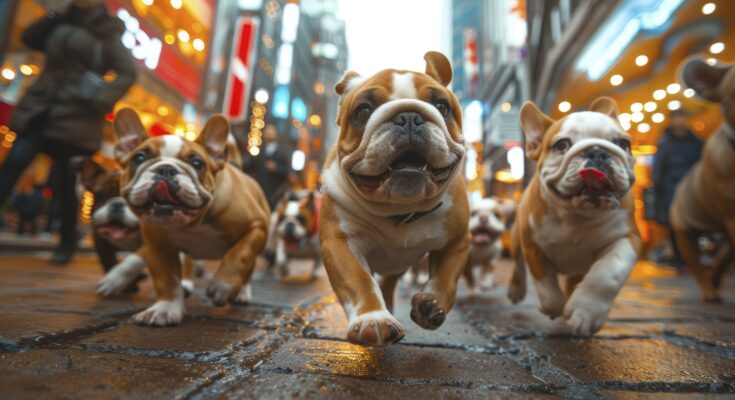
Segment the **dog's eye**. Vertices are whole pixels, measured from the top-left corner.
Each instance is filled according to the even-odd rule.
[[[192,167],[198,171],[201,171],[204,167],[205,166],[204,162],[201,158],[197,157],[192,157],[189,162]]]
[[[447,117],[449,113],[449,108],[446,102],[442,101],[440,101],[436,103],[435,102],[434,107],[439,111],[443,118],[447,118]]]
[[[363,104],[358,106],[354,112],[353,115],[354,122],[359,125],[363,125],[366,124],[373,111],[371,106],[368,104]]]
[[[142,150],[137,153],[133,156],[131,160],[133,164],[137,165],[141,164],[147,160],[148,156],[147,152]]]
[[[571,149],[572,144],[571,140],[566,138],[564,138],[557,141],[553,144],[552,149],[556,152],[562,154],[569,150],[570,147]]]
[[[299,215],[298,214],[297,219],[301,225],[304,225],[306,221],[306,219],[303,215]]]
[[[630,142],[631,141],[626,138],[620,138],[622,139],[617,139],[613,141],[614,143],[622,149],[627,152],[631,152],[631,146]]]

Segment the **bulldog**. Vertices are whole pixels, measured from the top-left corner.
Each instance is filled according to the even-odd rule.
[[[545,115],[531,102],[525,103],[520,112],[520,122],[525,133],[527,157],[537,162],[535,173],[520,202],[512,235],[512,254],[515,266],[508,294],[514,304],[522,300],[526,292],[525,267],[529,268],[538,294],[540,311],[553,319],[562,316],[576,334],[587,335],[597,332],[603,324],[617,294],[624,284],[637,259],[642,244],[634,219],[633,201],[630,189],[634,181],[633,167],[635,160],[631,153],[630,138],[616,120],[617,106],[613,100],[603,97],[592,103],[590,111],[576,112],[556,121]],[[558,275],[564,276],[565,290],[560,289]]]
[[[92,217],[93,243],[104,272],[108,274],[120,265],[129,265],[134,266],[125,282],[121,282],[116,288],[117,293],[133,293],[138,291],[137,283],[146,277],[142,274],[144,266],[137,267],[142,262],[138,256],[131,254],[124,258],[122,262],[118,264],[118,254],[122,251],[132,252],[140,247],[141,239],[137,217],[133,214],[119,195],[119,181],[122,173],[120,169],[108,162],[99,162],[93,157],[88,157],[80,160],[77,165],[77,172],[81,185],[94,196],[94,202],[92,208]]]
[[[322,262],[321,253],[317,231],[319,210],[315,193],[307,190],[288,192],[279,204],[274,216],[275,226],[273,237],[275,244],[275,264],[281,277],[284,278],[289,275],[288,263],[291,258],[310,258],[314,260],[314,264],[311,274],[312,279],[316,278],[318,269]]]
[[[395,286],[400,275],[429,253],[431,277],[422,292],[413,296],[410,315],[413,321],[425,329],[436,329],[442,324],[455,301],[457,282],[466,262],[470,239],[468,228],[469,206],[460,170],[466,153],[461,130],[461,108],[456,98],[447,87],[452,77],[451,65],[444,55],[429,51],[424,57],[426,64],[425,73],[387,69],[368,78],[348,71],[334,89],[341,98],[337,121],[340,131],[338,141],[329,153],[325,164],[324,191],[319,231],[325,266],[331,283],[349,319],[347,339],[358,344],[380,347],[399,341],[404,335],[404,328],[391,314]],[[380,284],[374,277],[375,273],[381,276]]]
[[[512,218],[516,204],[509,200],[504,202],[491,198],[486,198],[472,205],[469,224],[471,236],[471,245],[468,260],[464,271],[464,275],[470,291],[474,293],[475,283],[474,271],[478,266],[482,268],[479,286],[484,289],[490,289],[493,284],[493,273],[495,269],[495,264],[501,259],[503,248],[500,236],[504,233]]]
[[[684,82],[704,99],[721,104],[724,120],[722,125],[707,141],[703,150],[701,159],[687,174],[678,185],[670,210],[670,223],[682,258],[688,269],[697,280],[704,300],[708,302],[718,302],[722,300],[719,294],[721,279],[730,263],[735,259],[735,253],[732,249],[735,241],[735,160],[735,66],[711,66],[700,60],[695,59],[688,62],[683,69]],[[701,263],[698,239],[703,233],[722,232],[726,233],[728,244],[724,244],[725,253],[713,259],[714,265],[706,267]]]
[[[263,192],[254,180],[224,160],[229,127],[226,119],[218,115],[210,118],[195,142],[171,135],[149,138],[137,114],[128,108],[118,111],[114,124],[118,140],[114,153],[124,170],[120,181],[121,195],[139,220],[143,244],[138,251],[151,273],[156,291],[157,299],[154,305],[132,317],[136,323],[147,325],[172,325],[180,322],[184,314],[184,290],[181,283],[182,266],[178,253],[183,252],[197,259],[221,259],[221,264],[205,291],[215,305],[222,306],[229,302],[246,302],[251,298],[249,282],[257,255],[261,252],[266,242],[270,212]]]

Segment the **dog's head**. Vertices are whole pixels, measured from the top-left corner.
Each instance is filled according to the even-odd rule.
[[[308,238],[315,232],[316,222],[316,211],[315,196],[314,192],[306,190],[294,191],[287,193],[279,205],[276,211],[278,224],[276,230],[277,235],[289,244],[299,243],[304,239]]]
[[[515,202],[510,200],[506,201],[501,201],[491,198],[486,198],[472,205],[470,217],[469,226],[473,244],[478,245],[483,245],[492,244],[503,232],[512,220],[515,209]]]
[[[120,196],[120,181],[123,171],[118,168],[107,163],[98,163],[92,156],[79,161],[77,165],[77,172],[83,187],[94,195],[94,204],[92,210],[92,225],[95,233],[111,242],[117,247],[124,249],[134,249],[140,242],[139,220],[131,211]]]
[[[337,123],[341,127],[337,151],[337,162],[350,184],[363,199],[378,205],[421,207],[435,203],[458,174],[465,152],[461,128],[461,108],[455,96],[447,87],[452,77],[451,65],[444,55],[434,52],[425,54],[426,68],[424,73],[390,69],[384,70],[370,77],[362,77],[350,70],[334,88],[341,97]]]
[[[731,130],[735,130],[735,66],[731,65],[725,66],[711,66],[699,59],[693,59],[686,64],[683,70],[683,78],[685,83],[694,90],[700,97],[713,102],[721,103],[723,115]]]
[[[190,141],[178,136],[168,135],[149,138],[137,114],[132,109],[121,109],[116,116],[114,126],[119,140],[114,153],[124,169],[121,181],[121,194],[138,217],[145,223],[154,223],[160,226],[173,227],[185,225],[203,218],[212,200],[215,187],[215,176],[224,166],[224,155],[229,127],[227,120],[221,116],[214,116],[209,119],[196,141]]]
[[[545,193],[573,212],[584,213],[600,209],[612,209],[620,206],[623,197],[627,194],[634,182],[633,168],[635,160],[631,152],[630,136],[617,122],[617,106],[613,100],[604,97],[596,100],[588,111],[576,112],[556,121],[545,115],[531,102],[524,103],[520,113],[521,124],[525,132],[527,156],[538,162],[537,172]]]

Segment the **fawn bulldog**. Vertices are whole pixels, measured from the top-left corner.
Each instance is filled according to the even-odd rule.
[[[310,190],[289,191],[279,203],[275,212],[273,237],[274,241],[275,265],[281,278],[289,275],[288,263],[291,258],[310,258],[314,260],[314,264],[311,274],[312,279],[316,278],[318,269],[322,262],[317,230],[318,230],[319,211],[317,195]]]
[[[637,259],[641,241],[633,216],[633,201],[630,189],[634,181],[633,167],[635,161],[631,152],[629,136],[616,121],[617,107],[613,100],[603,97],[593,103],[590,111],[576,112],[556,121],[543,114],[533,103],[528,102],[521,108],[520,119],[526,138],[526,150],[528,157],[537,162],[536,172],[521,199],[512,233],[512,249],[515,267],[508,294],[513,303],[522,300],[526,291],[525,269],[527,264],[537,290],[541,312],[553,318],[563,316],[575,333],[587,335],[597,332],[603,324],[617,294],[624,284]],[[558,275],[565,276],[565,292],[559,287]]]
[[[475,282],[474,269],[478,266],[482,267],[479,286],[484,289],[492,288],[495,265],[500,259],[502,255],[502,242],[500,237],[505,231],[515,212],[515,203],[511,200],[503,201],[492,198],[486,198],[472,205],[469,223],[469,227],[472,238],[468,260],[464,271],[464,275],[469,288],[474,291]]]
[[[693,167],[678,185],[670,210],[670,222],[683,260],[698,282],[705,301],[712,302],[722,301],[718,293],[721,279],[735,254],[732,249],[735,238],[735,66],[711,66],[701,60],[696,59],[687,63],[683,70],[684,81],[701,97],[707,100],[721,104],[724,120],[722,125],[707,141],[703,150],[701,160]],[[724,248],[730,250],[715,259],[716,263],[708,268],[701,264],[697,238],[708,232],[726,232]]]
[[[347,72],[334,89],[341,97],[337,122],[340,128],[339,139],[327,157],[324,176],[324,196],[320,215],[319,232],[325,265],[330,281],[349,318],[347,338],[352,342],[370,346],[385,346],[402,339],[405,329],[391,314],[395,286],[400,275],[425,255],[429,253],[431,277],[422,292],[412,296],[411,319],[426,330],[439,328],[454,303],[457,282],[466,262],[469,245],[468,221],[469,209],[461,168],[465,154],[461,125],[461,110],[458,101],[447,87],[452,77],[451,64],[441,53],[430,52],[425,55],[426,73],[387,69],[369,77],[361,77],[353,72]],[[382,277],[380,284],[373,278],[374,273]]]
[[[195,142],[171,135],[149,138],[136,113],[130,109],[121,109],[115,119],[115,129],[119,140],[114,153],[125,169],[120,182],[122,196],[139,219],[144,244],[138,252],[150,270],[158,299],[152,306],[132,317],[136,323],[150,325],[170,325],[180,323],[184,313],[184,291],[181,284],[181,263],[178,252],[183,252],[197,259],[221,259],[221,264],[207,288],[207,294],[215,305],[222,306],[228,302],[241,302],[250,299],[249,281],[253,271],[255,259],[265,245],[268,230],[269,210],[264,194],[255,181],[223,159],[229,128],[226,119],[220,116],[211,117]]]

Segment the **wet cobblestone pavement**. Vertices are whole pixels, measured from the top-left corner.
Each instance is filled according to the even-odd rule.
[[[597,336],[586,338],[572,336],[562,322],[549,320],[537,311],[534,292],[515,307],[505,299],[505,283],[474,297],[461,290],[457,305],[439,331],[423,331],[410,321],[408,303],[413,290],[401,283],[396,315],[408,330],[404,341],[385,350],[366,349],[343,341],[346,321],[322,271],[318,281],[306,282],[295,276],[283,284],[260,269],[255,276],[253,305],[211,308],[203,292],[204,280],[199,280],[195,294],[187,300],[187,314],[181,326],[170,328],[137,327],[128,318],[151,302],[153,294],[149,280],[138,295],[103,300],[93,292],[100,272],[94,257],[80,254],[71,267],[50,267],[45,260],[46,254],[12,256],[5,253],[0,260],[0,399],[79,398],[381,398],[611,398],[618,399],[735,397],[735,280],[731,275],[725,284],[725,304],[703,304],[692,280],[649,264],[639,264],[612,311],[609,321]],[[506,282],[507,260],[497,274],[499,282]]]

